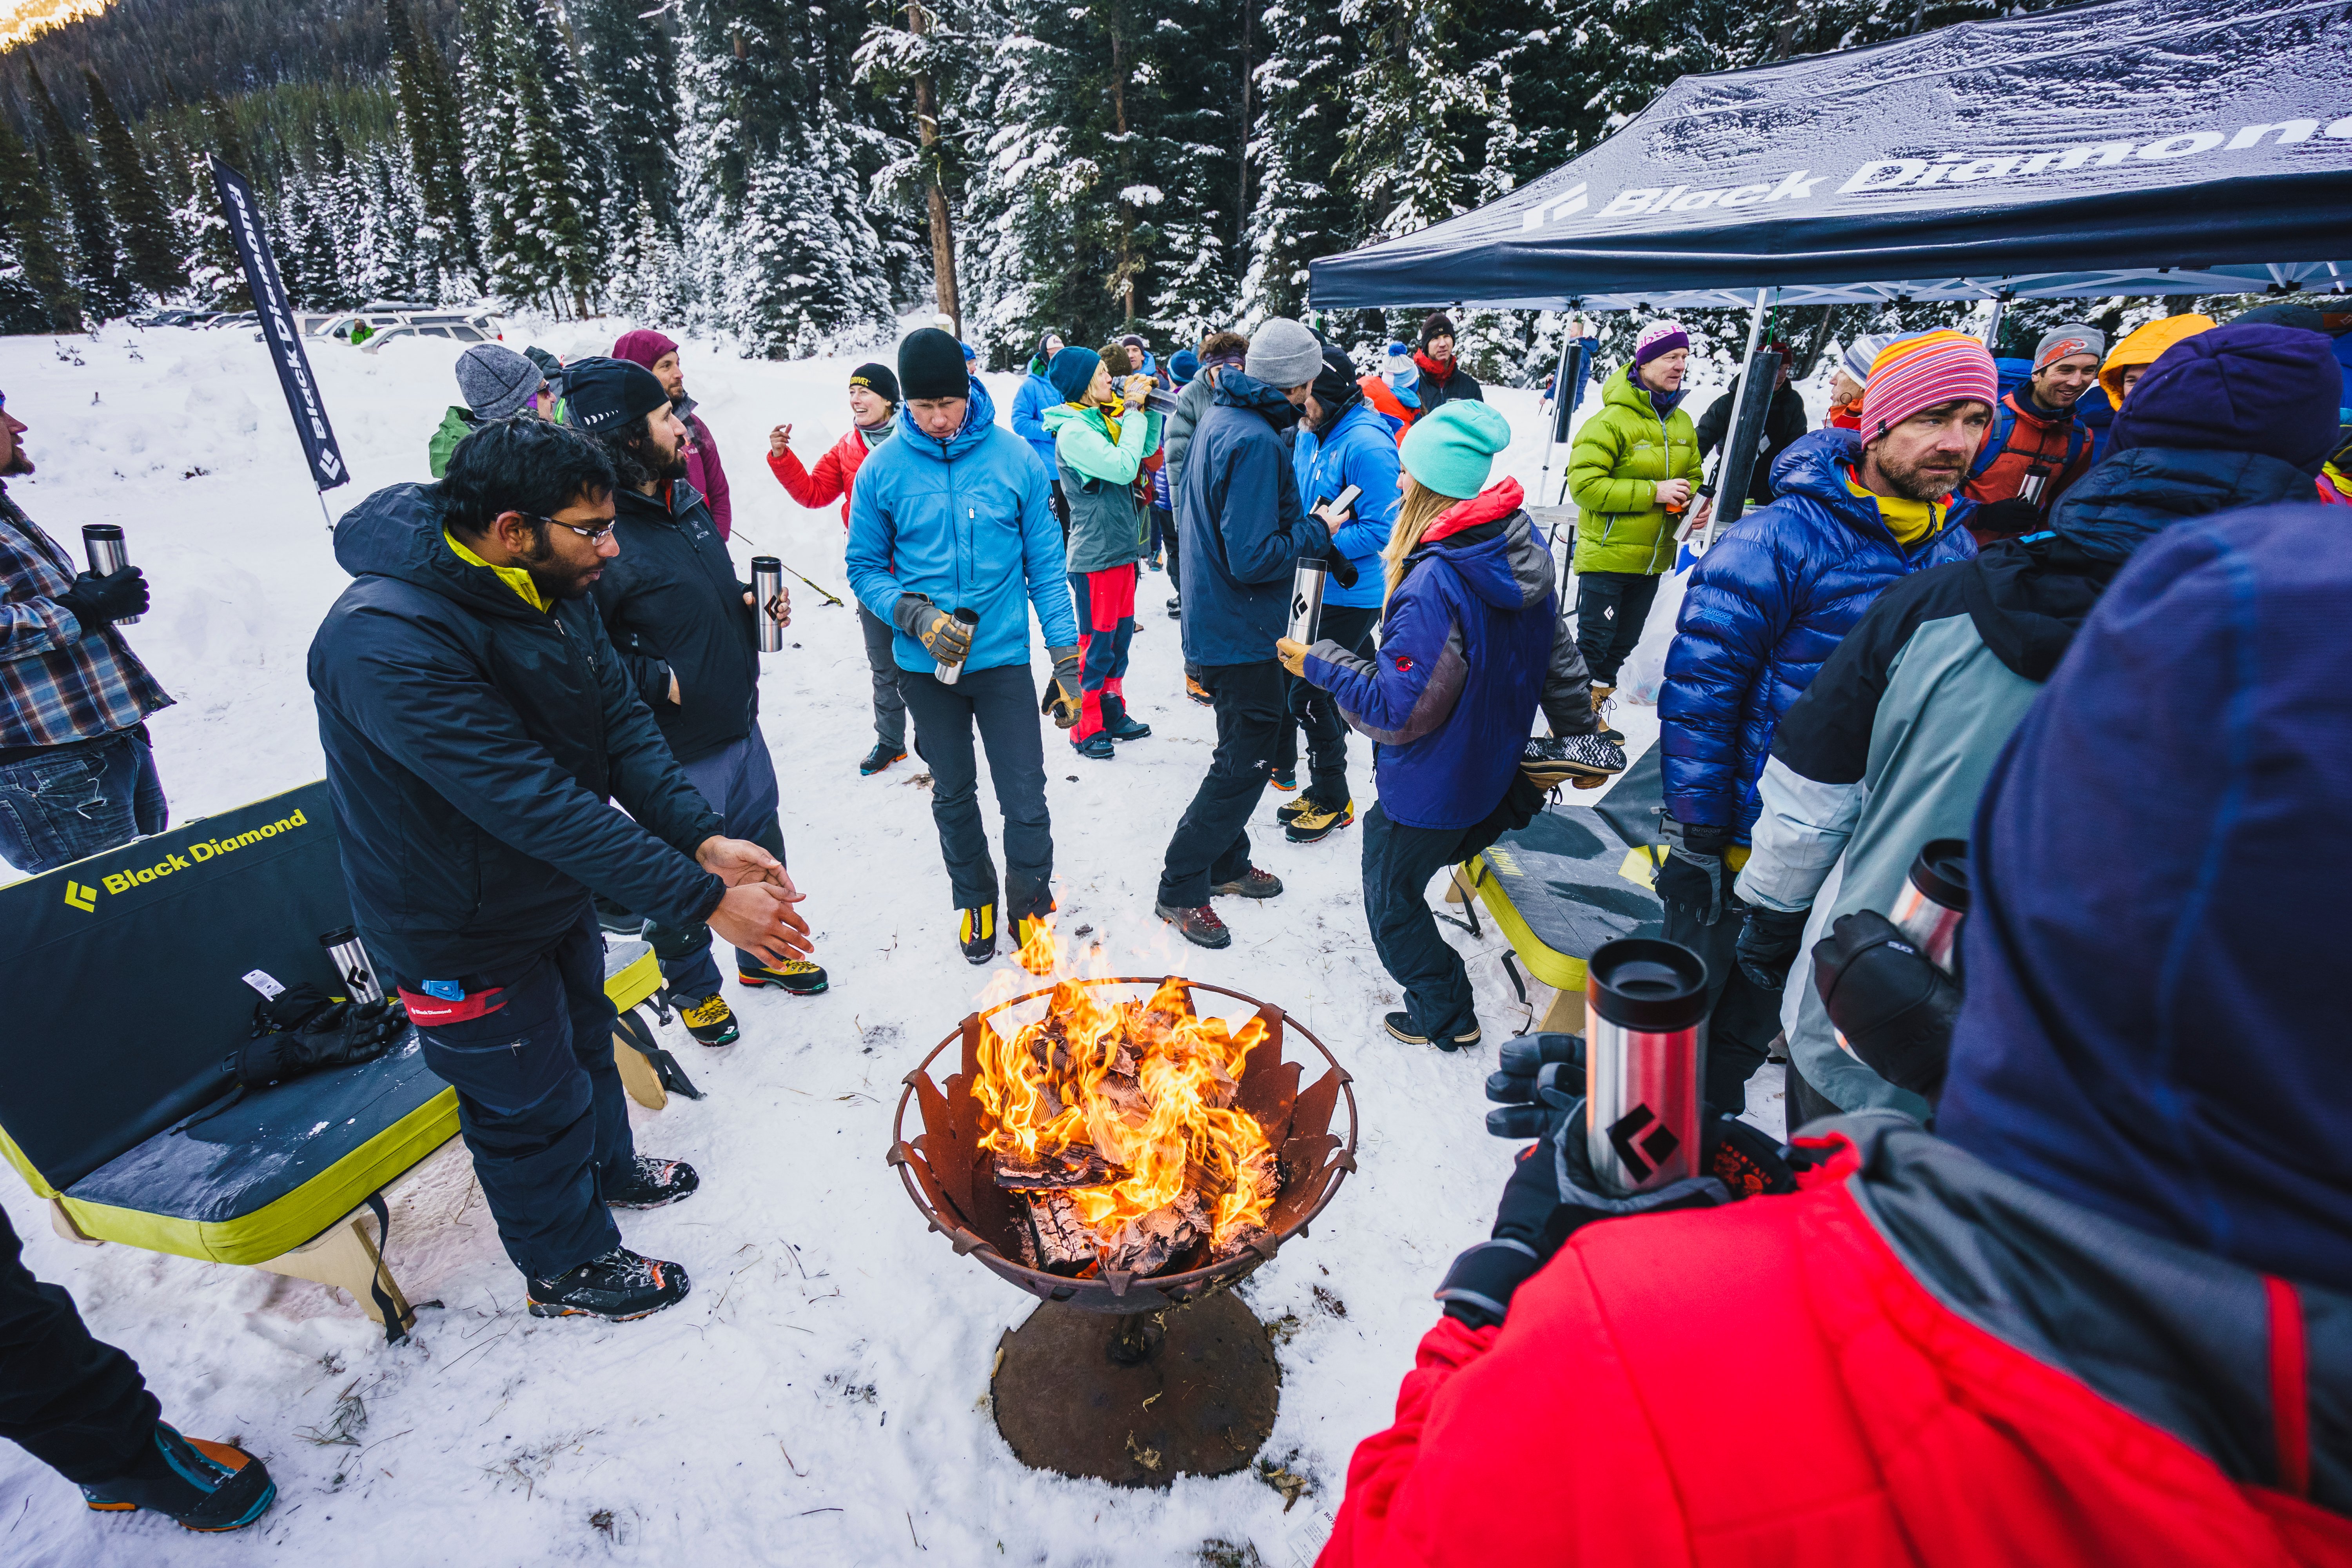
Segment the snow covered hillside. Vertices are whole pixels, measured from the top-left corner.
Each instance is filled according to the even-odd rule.
[[[1295,1506],[1251,1473],[1135,1493],[1025,1470],[1011,1457],[986,1408],[992,1348],[1033,1303],[926,1231],[884,1158],[899,1079],[970,1010],[987,976],[961,962],[919,761],[861,780],[854,764],[871,742],[866,671],[855,616],[794,583],[788,648],[764,659],[763,721],[784,785],[784,836],[833,989],[817,999],[730,993],[744,1021],[741,1044],[712,1052],[674,1029],[667,1042],[709,1098],[636,1115],[639,1148],[694,1162],[704,1185],[688,1204],[622,1218],[629,1246],[686,1265],[697,1287],[684,1305],[633,1325],[532,1320],[478,1197],[428,1243],[396,1232],[393,1260],[413,1299],[439,1298],[408,1345],[390,1349],[356,1309],[317,1285],[122,1247],[69,1246],[13,1175],[0,1188],[36,1274],[70,1289],[95,1332],[135,1354],[171,1420],[194,1436],[235,1436],[269,1461],[282,1499],[262,1525],[232,1539],[196,1538],[153,1516],[92,1516],[58,1477],[0,1443],[0,1557],[19,1568],[268,1561],[396,1565],[557,1563],[1187,1564],[1214,1542],[1273,1568],[1309,1563],[1328,1531],[1353,1444],[1384,1424],[1447,1260],[1486,1231],[1512,1150],[1482,1131],[1489,1048],[1453,1057],[1391,1043],[1378,1018],[1397,998],[1363,931],[1355,829],[1311,847],[1284,843],[1265,801],[1256,858],[1289,884],[1270,904],[1221,903],[1238,940],[1223,953],[1187,949],[1150,912],[1162,846],[1208,761],[1212,715],[1185,701],[1164,576],[1146,574],[1129,702],[1156,733],[1099,763],[1047,747],[1062,919],[1146,973],[1172,968],[1278,1002],[1327,1042],[1352,1073],[1364,1122],[1360,1170],[1321,1220],[1242,1290],[1283,1341],[1280,1421],[1263,1457],[1312,1480]],[[120,522],[153,587],[153,611],[127,635],[178,702],[152,724],[175,822],[218,811],[322,774],[303,657],[317,623],[344,583],[263,347],[245,333],[110,328],[97,340],[0,340],[0,386],[41,471],[8,488],[33,518],[78,552],[81,523]],[[793,506],[763,465],[767,428],[788,419],[810,458],[844,428],[846,362],[731,362],[688,345],[687,374],[734,483],[738,562],[769,552],[845,597],[839,514]],[[411,341],[370,356],[330,342],[316,350],[318,378],[358,481],[327,498],[337,511],[382,484],[425,478],[425,439],[454,395],[450,344]],[[1523,1026],[1490,923],[1483,943],[1450,931],[1470,961],[1490,1042]],[[1507,467],[1533,487],[1544,444],[1532,392],[1492,395],[1520,433]],[[567,355],[604,349],[627,322],[541,327],[534,341]],[[1674,612],[1670,587],[1626,685],[1654,678]],[[1654,735],[1654,710],[1629,707],[1618,721],[1636,751]],[[1368,753],[1352,743],[1359,813],[1371,803]],[[1758,1084],[1759,1118],[1778,1128],[1778,1103]],[[1006,411],[1013,378],[991,383]]]

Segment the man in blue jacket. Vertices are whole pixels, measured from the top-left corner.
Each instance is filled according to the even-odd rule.
[[[1367,403],[1351,362],[1342,349],[1327,345],[1295,441],[1292,457],[1302,504],[1311,514],[1353,485],[1360,493],[1339,522],[1327,521],[1332,553],[1346,558],[1356,570],[1356,582],[1343,585],[1336,576],[1327,580],[1318,635],[1359,659],[1370,659],[1386,584],[1381,552],[1388,544],[1401,500],[1400,448],[1382,416]],[[1287,719],[1275,763],[1277,770],[1294,760],[1297,729],[1307,734],[1310,780],[1301,798],[1276,811],[1290,843],[1315,843],[1355,821],[1347,773],[1346,721],[1329,694],[1311,682],[1292,679],[1287,694]]]
[[[1048,330],[1028,364],[1023,384],[1016,391],[1011,418],[1013,432],[1023,439],[1042,462],[1050,482],[1053,509],[1066,541],[1071,522],[1066,495],[1058,477],[1055,437],[1041,420],[1045,410],[1061,405],[1062,395],[1047,377],[1053,358],[1066,346],[1060,333]]]
[[[1979,342],[1945,331],[1892,342],[1873,362],[1857,431],[1828,428],[1798,440],[1772,466],[1773,501],[1727,530],[1692,570],[1659,699],[1664,791],[1673,847],[1654,883],[1666,911],[1665,936],[1696,950],[1707,963],[1714,1006],[1707,1095],[1714,1109],[1736,1113],[1745,1107],[1741,1085],[1764,1057],[1776,1026],[1778,999],[1738,971],[1732,957],[1744,908],[1728,884],[1745,861],[1748,830],[1759,814],[1757,788],[1778,722],[1882,589],[1907,574],[1974,555],[1964,502],[1949,503],[1990,421],[1997,384],[1994,363]]]
[[[1266,785],[1286,716],[1286,676],[1275,647],[1285,630],[1296,556],[1327,552],[1320,523],[1305,514],[1284,441],[1323,365],[1321,342],[1297,321],[1276,317],[1253,337],[1241,370],[1224,370],[1193,435],[1178,482],[1178,510],[1187,581],[1181,624],[1184,655],[1213,700],[1219,734],[1211,767],[1171,838],[1158,890],[1155,911],[1195,944],[1216,949],[1231,945],[1232,934],[1209,903],[1212,893],[1270,900],[1283,890],[1279,879],[1251,865],[1246,824]]]
[[[982,965],[995,957],[1000,886],[978,803],[974,728],[985,748],[1004,826],[1003,913],[1019,949],[1038,939],[1053,909],[1053,854],[1035,688],[1029,668],[1029,609],[1034,605],[1055,668],[1045,705],[1064,729],[1079,721],[1080,679],[1077,634],[1061,534],[1051,512],[1046,471],[1019,437],[995,426],[993,403],[947,332],[923,328],[899,347],[900,432],[865,461],[853,491],[845,565],[854,592],[871,613],[893,625],[902,692],[916,726],[916,749],[933,773],[932,808],[959,916],[959,942],[968,962]]]
[[[418,1026],[427,1065],[457,1089],[460,1123],[486,1202],[536,1316],[642,1317],[686,1296],[685,1270],[624,1248],[607,1206],[654,1207],[688,1195],[698,1183],[689,1166],[635,1154],[613,1048],[593,887],[677,926],[698,922],[780,964],[809,951],[795,892],[778,860],[757,845],[730,837],[674,760],[609,640],[589,595],[618,547],[613,538],[614,469],[599,447],[579,432],[526,416],[485,424],[457,447],[443,482],[379,490],[344,517],[334,532],[337,559],[356,579],[328,613],[308,658],[344,869],[358,931]]]

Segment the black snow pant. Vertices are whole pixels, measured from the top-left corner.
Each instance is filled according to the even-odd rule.
[[[1335,809],[1348,803],[1350,794],[1346,773],[1348,726],[1331,695],[1310,681],[1286,674],[1286,714],[1284,745],[1276,751],[1276,766],[1296,765],[1296,732],[1305,731],[1309,772],[1306,795],[1324,806]],[[1321,614],[1318,638],[1334,641],[1359,658],[1370,658],[1373,652],[1372,634],[1379,621],[1380,607],[1326,605]]]
[[[932,773],[932,809],[957,910],[986,908],[997,903],[1000,887],[977,798],[978,765],[973,741],[975,728],[984,747],[1004,826],[1003,925],[1009,929],[1022,917],[1045,914],[1052,906],[1053,845],[1045,794],[1039,697],[1030,668],[1024,663],[981,669],[965,668],[954,685],[942,684],[929,672],[901,671],[900,689],[914,721],[916,751]]]
[[[1179,822],[1169,845],[1157,896],[1160,904],[1172,909],[1196,908],[1209,903],[1211,886],[1238,879],[1250,867],[1250,846],[1245,826],[1265,790],[1273,752],[1287,719],[1283,706],[1286,673],[1278,662],[1270,661],[1200,667],[1197,679],[1212,696],[1218,737],[1209,771]]]
[[[161,1408],[130,1355],[91,1336],[64,1289],[37,1281],[21,1262],[21,1243],[5,1211],[0,1211],[0,1437],[10,1439],[75,1484],[96,1485],[125,1475],[152,1440]]]
[[[1527,819],[1524,802],[1507,791],[1505,798],[1484,820],[1465,828],[1426,828],[1392,822],[1377,802],[1362,817],[1362,873],[1364,903],[1374,946],[1384,968],[1404,991],[1406,1009],[1417,1033],[1430,1039],[1451,1039],[1477,1028],[1473,990],[1461,957],[1442,937],[1425,894],[1437,872],[1463,862],[1494,844],[1511,826]]]
[[[1595,686],[1615,687],[1620,669],[1639,643],[1661,580],[1655,574],[1591,572],[1578,575],[1577,642]]]

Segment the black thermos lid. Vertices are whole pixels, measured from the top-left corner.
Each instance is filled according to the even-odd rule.
[[[1970,908],[1967,840],[1955,838],[1932,840],[1921,848],[1908,872],[1909,882],[1927,899],[1951,911],[1966,913]]]
[[[1706,1014],[1706,969],[1699,956],[1683,944],[1659,939],[1630,938],[1606,942],[1587,960],[1590,1001],[1602,1018],[1622,1027],[1651,1034],[1675,1033],[1696,1026]]]

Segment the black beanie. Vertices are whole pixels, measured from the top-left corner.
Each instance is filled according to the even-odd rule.
[[[850,386],[864,386],[895,405],[901,401],[898,379],[887,366],[875,362],[869,362],[856,368],[848,378]]]
[[[908,399],[938,399],[969,397],[971,379],[961,345],[950,334],[936,328],[923,328],[910,334],[900,345],[898,353],[898,380]]]
[[[1441,336],[1450,338],[1456,336],[1454,325],[1444,311],[1434,311],[1428,315],[1422,323],[1419,339],[1421,347],[1425,348],[1433,339]]]
[[[588,356],[563,366],[567,417],[570,424],[591,434],[602,434],[671,404],[659,380],[643,365],[603,356]]]
[[[1347,353],[1336,345],[1327,343],[1323,350],[1323,366],[1312,381],[1312,393],[1318,404],[1327,411],[1339,408],[1360,393],[1356,371]]]

